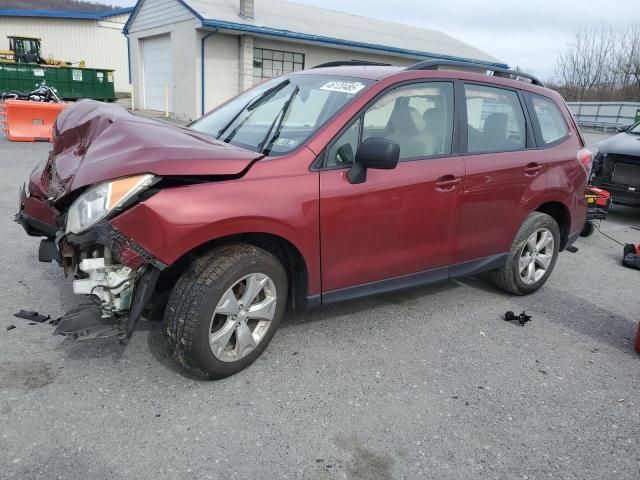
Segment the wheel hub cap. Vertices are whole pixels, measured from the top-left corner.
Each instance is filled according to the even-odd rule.
[[[214,356],[221,361],[229,362],[238,361],[253,351],[266,334],[274,317],[277,303],[277,298],[275,285],[271,278],[261,273],[253,273],[243,277],[231,286],[222,296],[215,310],[211,320],[209,331],[209,345]]]
[[[552,232],[544,227],[535,231],[527,240],[524,244],[520,253],[519,264],[519,274],[522,281],[526,284],[531,285],[536,283],[545,275],[549,268],[554,257],[554,240]]]

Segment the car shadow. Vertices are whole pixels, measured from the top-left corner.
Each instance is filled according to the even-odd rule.
[[[436,295],[460,287],[454,280],[435,284],[410,288],[404,290],[379,294],[331,304],[317,309],[305,311],[306,310],[288,311],[280,326],[281,329],[330,319],[333,317],[338,318],[367,312],[389,304],[411,307],[418,304],[423,297]]]

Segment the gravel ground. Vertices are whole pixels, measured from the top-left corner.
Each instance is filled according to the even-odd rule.
[[[11,220],[16,208],[16,190],[36,163],[46,157],[47,144],[11,144],[1,139],[0,233],[3,244],[0,301],[0,473],[2,479],[263,479],[267,478],[370,479],[404,478],[471,479],[640,479],[640,358],[632,348],[640,304],[637,285],[640,273],[620,266],[621,247],[599,234],[578,241],[579,253],[563,253],[550,280],[540,292],[525,298],[511,297],[494,289],[484,276],[355,301],[307,313],[289,314],[267,351],[253,366],[233,377],[215,383],[187,378],[167,357],[158,322],[144,322],[125,348],[112,339],[78,342],[51,335],[51,328],[12,317],[19,309],[32,309],[58,317],[77,302],[59,268],[37,262],[37,239],[27,237]],[[616,207],[602,229],[623,241],[640,242],[640,233],[630,227],[640,223],[640,211]],[[533,314],[533,321],[523,328],[500,319],[506,310]]]

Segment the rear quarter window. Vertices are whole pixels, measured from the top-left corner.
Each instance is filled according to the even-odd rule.
[[[539,127],[541,140],[545,146],[556,142],[568,136],[569,131],[564,118],[562,114],[554,102],[538,96],[533,95],[531,100],[535,116]]]

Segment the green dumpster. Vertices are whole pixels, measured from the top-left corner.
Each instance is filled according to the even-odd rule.
[[[66,67],[60,67],[21,63],[0,63],[0,93],[11,91],[17,91],[28,92],[33,90],[44,80],[47,84],[57,89],[59,98],[73,100],[84,98],[107,101],[112,101],[116,99],[114,88],[114,70],[101,69]]]

